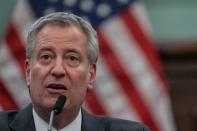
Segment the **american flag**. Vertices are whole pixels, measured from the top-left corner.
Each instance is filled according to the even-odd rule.
[[[105,115],[131,120],[139,121],[147,124],[152,131],[176,131],[170,106],[169,94],[156,51],[154,49],[152,40],[150,34],[151,31],[144,6],[141,1],[131,0],[19,0],[15,8],[4,39],[0,45],[0,110],[19,109],[27,105],[30,101],[25,81],[25,75],[24,60],[27,29],[35,19],[51,12],[60,11],[68,11],[78,15],[88,20],[98,32],[100,47],[101,51],[99,61],[98,60],[97,78],[94,89],[88,92],[86,101],[84,103],[84,107],[91,112],[96,114]]]

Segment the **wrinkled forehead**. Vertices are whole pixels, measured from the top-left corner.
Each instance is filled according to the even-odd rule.
[[[50,25],[53,26],[58,26],[63,28],[64,27],[73,27],[71,26],[76,27],[80,30],[86,34],[86,33],[85,29],[81,26],[79,22],[75,21],[65,20],[66,21],[54,20],[52,21],[46,21],[41,24],[37,27],[37,31],[36,34],[41,31],[44,27],[49,25],[50,27]]]
[[[68,46],[71,47],[76,46],[79,48],[85,48],[87,51],[88,47],[88,40],[86,36],[78,27],[74,26],[66,26],[62,27],[55,25],[47,24],[38,32],[35,38],[35,46],[40,46],[38,47],[45,45],[52,45],[56,47],[57,46],[63,48]]]

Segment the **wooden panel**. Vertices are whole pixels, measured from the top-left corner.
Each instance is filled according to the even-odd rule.
[[[166,77],[169,83],[170,89],[170,96],[171,98],[173,111],[177,128],[178,131],[197,131],[197,46],[196,42],[191,43],[191,42],[185,42],[180,43],[176,42],[177,43],[167,43],[165,47],[163,43],[162,45],[159,49],[161,59],[163,63],[163,67],[166,74]]]

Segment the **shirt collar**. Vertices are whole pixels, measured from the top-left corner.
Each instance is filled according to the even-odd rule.
[[[59,130],[58,131],[81,131],[81,125],[82,121],[81,108],[77,116],[70,124]],[[33,116],[35,124],[36,131],[47,131],[48,127],[48,123],[43,120],[35,111],[33,108]],[[57,131],[57,129],[56,130],[53,126],[52,129],[53,131]]]

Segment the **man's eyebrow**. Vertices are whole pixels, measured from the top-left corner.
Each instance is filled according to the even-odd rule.
[[[46,51],[52,51],[53,53],[53,50],[49,47],[44,47],[40,49],[39,52]]]
[[[66,49],[65,52],[72,52],[79,53],[79,50],[73,48],[71,49]]]

